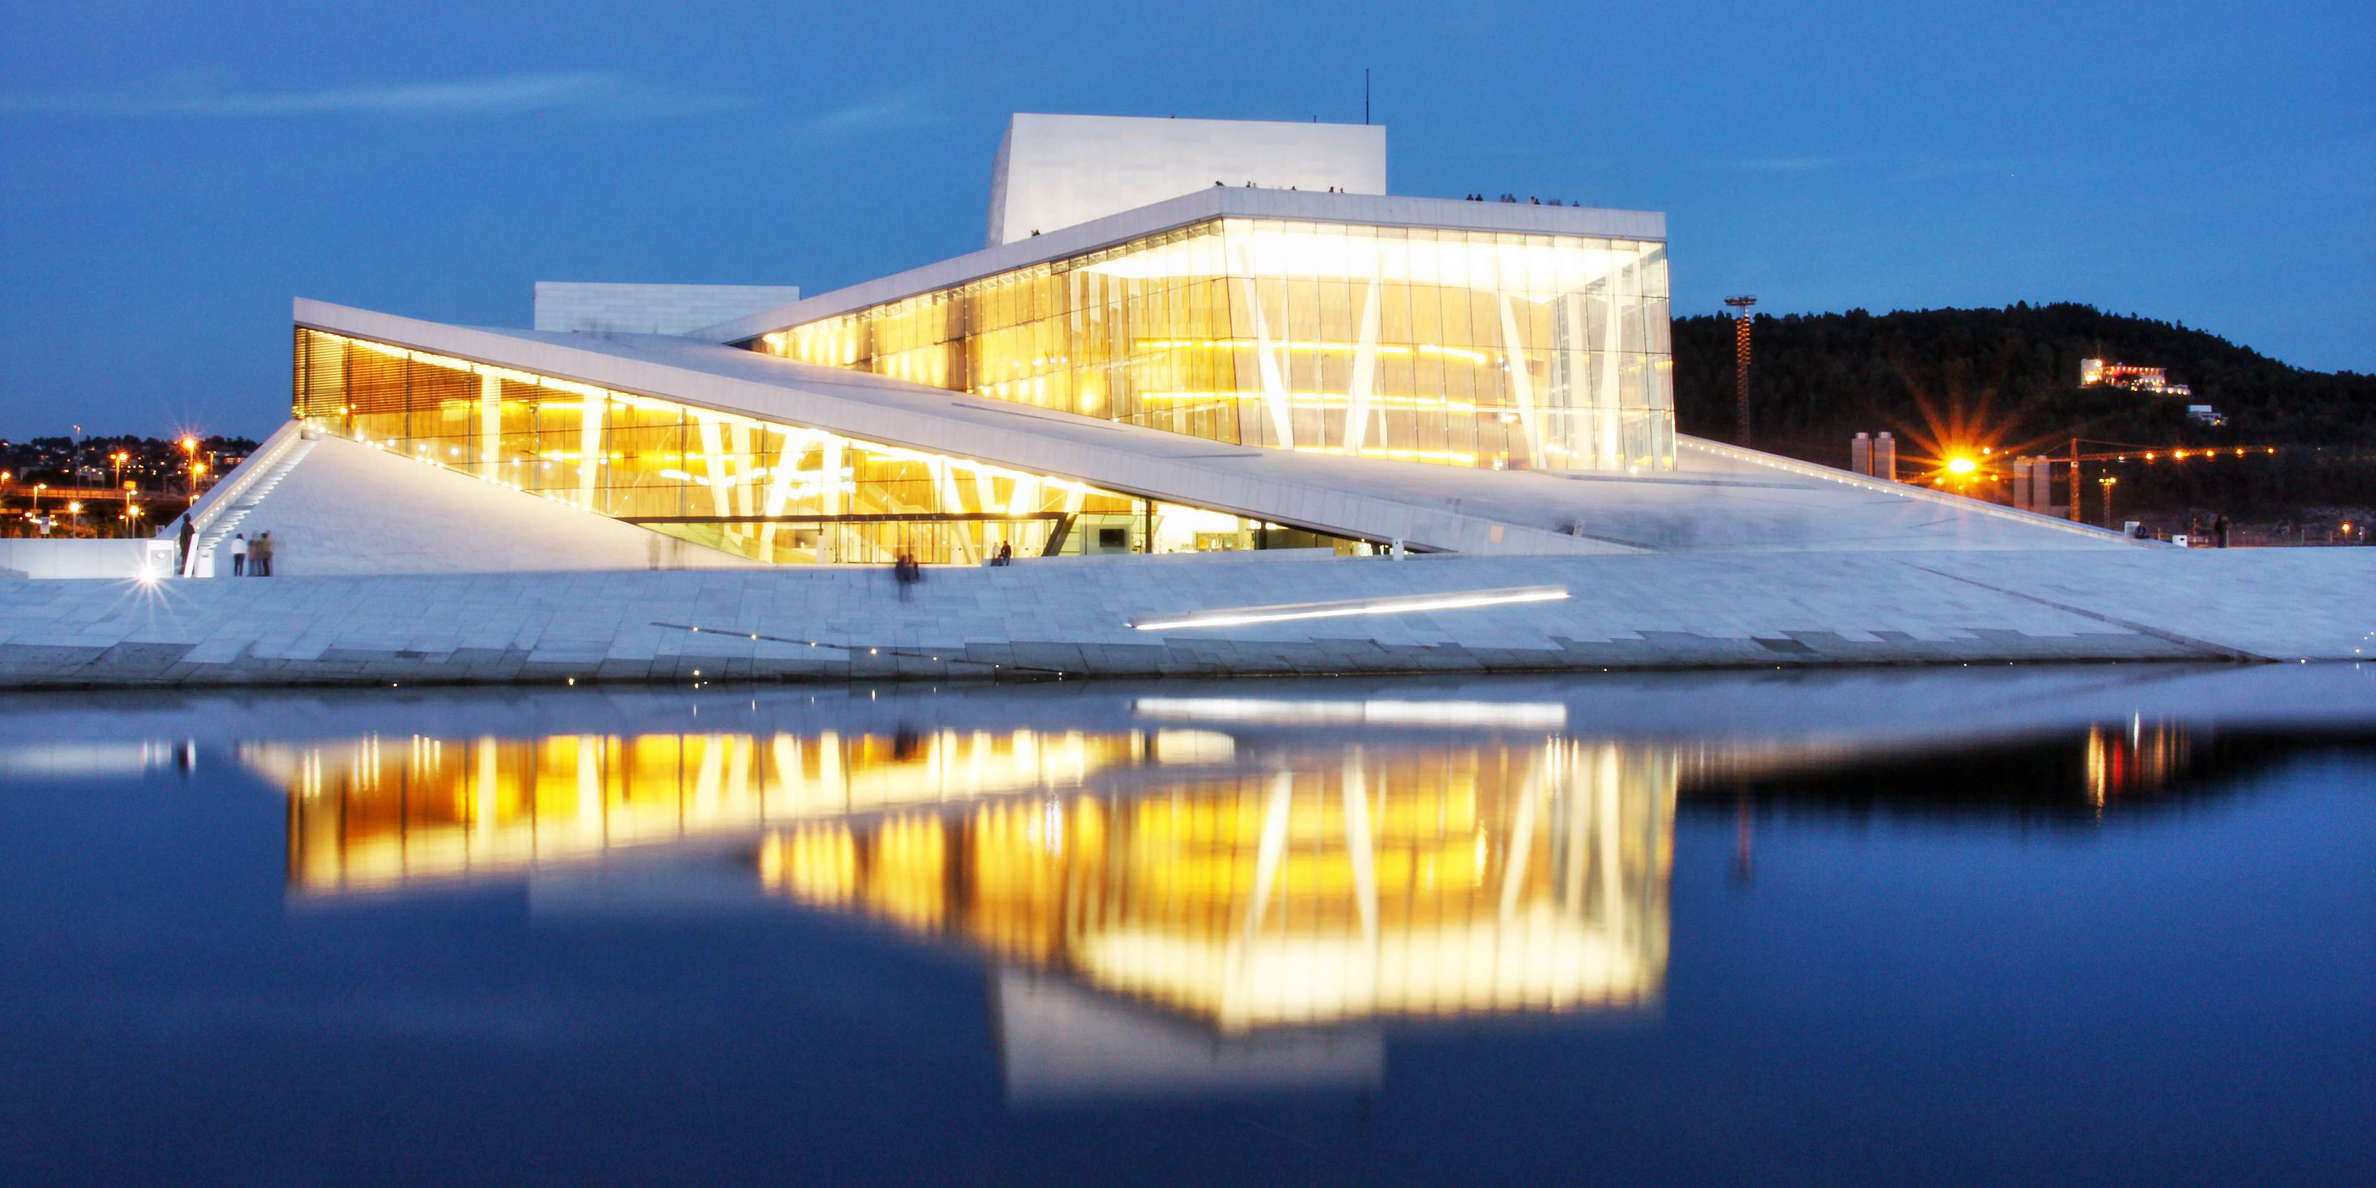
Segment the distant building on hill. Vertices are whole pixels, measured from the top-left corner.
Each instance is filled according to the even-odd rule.
[[[2080,361],[2080,387],[2110,386],[2174,397],[2191,397],[2191,387],[2184,384],[2174,384],[2168,381],[2165,368],[2114,362],[2099,358],[2085,358]]]

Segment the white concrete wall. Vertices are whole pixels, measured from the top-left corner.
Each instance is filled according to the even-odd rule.
[[[534,328],[539,331],[644,333],[678,335],[799,300],[798,286],[667,284],[633,284],[537,281],[534,286]]]
[[[1386,187],[1385,128],[1375,125],[1110,117],[1020,113],[1013,116],[994,169],[987,244],[995,246],[1155,203],[1221,182],[1226,186],[1326,191],[1333,186],[1355,194],[1384,194]]]
[[[0,540],[0,575],[38,579],[100,578],[113,579],[163,578],[172,574],[177,546],[172,539],[135,538],[125,539],[64,539],[20,538]]]

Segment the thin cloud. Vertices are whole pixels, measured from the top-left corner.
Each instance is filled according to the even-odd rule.
[[[610,71],[523,72],[437,82],[363,84],[302,91],[266,91],[235,88],[216,70],[193,70],[171,73],[117,91],[54,95],[0,94],[0,111],[95,115],[242,118],[349,116],[418,120],[479,120],[550,114],[619,119],[670,118],[744,109],[750,100],[659,87]]]
[[[787,132],[796,139],[825,140],[897,129],[927,126],[948,115],[942,103],[943,87],[927,81],[872,96],[858,102],[800,118],[792,123]]]

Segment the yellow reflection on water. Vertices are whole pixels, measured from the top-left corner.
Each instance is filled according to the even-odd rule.
[[[1092,985],[1207,1019],[1225,1031],[1383,1015],[1440,1015],[1636,1004],[1655,997],[1664,974],[1676,764],[1670,754],[1638,747],[1551,741],[1537,745],[1346,753],[1337,763],[1205,781],[1136,797],[1080,795],[981,805],[957,814],[903,813],[882,820],[820,823],[771,832],[760,846],[763,885],[806,903],[864,911],[917,931],[960,938],[1008,957],[1062,969]]]
[[[1654,1000],[1664,976],[1678,759],[1672,747],[1551,739],[1375,746],[1240,746],[1225,734],[1167,728],[1096,733],[1030,730],[838,735],[673,734],[502,739],[369,738],[325,746],[250,745],[242,757],[290,787],[289,877],[305,893],[369,890],[584,862],[652,843],[719,843],[721,854],[752,855],[752,892],[868,917],[920,936],[954,941],[1207,1022],[1225,1032],[1376,1017],[1627,1006]]]
[[[290,788],[290,880],[304,891],[356,890],[569,862],[634,845],[745,836],[765,826],[1029,792],[1071,789],[1108,768],[1223,763],[1234,754],[1231,739],[1211,732],[1172,729],[1091,734],[1077,731],[941,731],[914,733],[560,735],[536,739],[369,738],[319,745],[247,744],[241,760]]]

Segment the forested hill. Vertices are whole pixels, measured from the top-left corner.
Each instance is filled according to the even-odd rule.
[[[2035,306],[2024,303],[2001,309],[1946,309],[1874,315],[1858,310],[1838,314],[1759,316],[1754,320],[1753,431],[1757,447],[1845,466],[1849,440],[1857,431],[1893,431],[1905,457],[1924,456],[1945,437],[1954,445],[2038,452],[2059,451],[2072,435],[2126,442],[2201,444],[2306,444],[2331,449],[2376,446],[2376,376],[2300,370],[2200,330],[2069,303]],[[1681,431],[1726,440],[1734,438],[1733,322],[1724,316],[1676,318],[1673,324],[1676,402]],[[2167,368],[2169,381],[2193,387],[2189,399],[2076,385],[2080,359],[2088,357]],[[2187,423],[2188,402],[2213,404],[2229,421],[2217,430]]]

